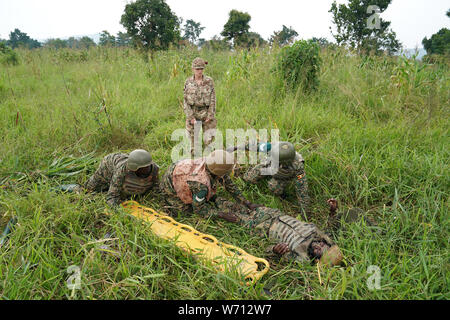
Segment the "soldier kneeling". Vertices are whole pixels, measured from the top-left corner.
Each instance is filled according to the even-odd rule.
[[[125,199],[130,196],[138,195],[142,195],[153,189],[157,190],[159,181],[158,178],[159,167],[152,160],[150,153],[141,149],[136,149],[129,154],[121,153],[116,153],[105,156],[96,172],[91,176],[85,185],[84,188],[90,191],[102,192],[107,190],[107,203],[111,206],[117,206]]]
[[[223,218],[220,205],[215,202],[216,187],[220,184],[241,204],[249,208],[254,208],[257,206],[246,200],[236,185],[231,181],[230,174],[234,166],[234,158],[232,154],[222,150],[216,150],[207,157],[199,158],[194,160],[190,159],[181,160],[171,165],[164,175],[161,184],[161,191],[164,195],[170,211],[173,216],[179,213],[189,213],[193,212],[198,213],[206,217],[215,217]]]

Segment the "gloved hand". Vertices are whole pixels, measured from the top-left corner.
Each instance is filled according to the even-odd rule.
[[[279,243],[273,247],[273,251],[274,253],[279,255],[283,255],[288,252],[289,252],[289,248],[287,244],[285,243]]]
[[[220,212],[218,215],[218,217],[232,223],[237,223],[239,220],[238,216],[235,215],[231,213],[225,212]]]

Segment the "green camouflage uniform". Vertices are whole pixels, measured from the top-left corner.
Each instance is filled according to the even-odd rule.
[[[119,205],[123,200],[130,196],[137,195],[142,195],[153,189],[158,190],[158,176],[159,168],[156,164],[152,163],[152,170],[149,177],[144,179],[138,178],[134,172],[127,169],[127,164],[128,154],[120,153],[113,153],[115,154],[110,154],[103,158],[99,167],[93,175],[89,179],[85,185],[85,188],[90,191],[94,191],[98,192],[107,191],[107,203],[111,206]]]
[[[171,212],[172,216],[174,216],[179,212],[197,213],[205,217],[213,217],[218,215],[222,210],[220,202],[216,203],[217,196],[213,196],[208,202],[206,198],[208,191],[207,185],[194,181],[188,181],[189,188],[191,191],[193,200],[192,204],[184,204],[178,197],[173,186],[172,179],[174,169],[177,163],[173,163],[168,169],[164,175],[160,185],[161,190],[168,205],[167,209]],[[212,188],[215,189],[219,184],[223,186],[227,192],[231,193],[232,197],[241,203],[246,201],[238,187],[234,184],[229,176],[217,177],[213,175],[209,174]]]
[[[186,115],[186,129],[191,141],[193,147],[194,139],[194,125],[190,123],[193,118],[198,121],[202,121],[202,127],[204,135],[208,130],[212,130],[216,129],[217,122],[215,118],[216,100],[213,78],[203,75],[203,80],[200,85],[195,81],[194,76],[189,77],[185,82],[184,91],[184,111]],[[214,135],[205,135],[205,144],[208,145],[212,142]]]
[[[280,163],[278,172],[273,175],[264,175],[261,173],[261,169],[271,168],[271,160],[268,156],[262,163],[250,168],[244,175],[243,179],[247,182],[254,184],[261,180],[268,179],[268,187],[276,196],[283,196],[288,186],[292,183],[294,183],[295,190],[299,205],[305,212],[308,208],[310,200],[308,194],[308,186],[304,168],[304,161],[301,155],[296,152],[294,161],[288,165],[284,165]],[[248,144],[246,146],[246,150],[250,150]],[[257,148],[258,152],[261,149]]]
[[[334,245],[333,241],[313,224],[300,221],[288,215],[283,214],[280,210],[266,207],[259,207],[254,210],[251,210],[244,206],[228,201],[220,199],[223,212],[235,214],[239,219],[238,223],[261,236],[269,237],[273,241],[277,243],[286,243],[290,250],[283,256],[287,258],[303,262],[310,261],[310,253],[308,252],[311,242],[316,241],[323,241],[330,246]],[[269,253],[273,253],[274,244],[266,249]]]

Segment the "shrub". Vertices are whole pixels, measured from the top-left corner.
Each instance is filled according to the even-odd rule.
[[[289,89],[297,89],[299,86],[306,92],[317,89],[320,80],[318,79],[322,60],[319,53],[320,51],[320,47],[316,42],[309,40],[301,40],[296,42],[291,46],[287,46],[282,48],[277,60],[276,68],[281,78]]]
[[[18,65],[19,61],[17,53],[12,49],[2,42],[0,42],[0,63],[4,65]]]

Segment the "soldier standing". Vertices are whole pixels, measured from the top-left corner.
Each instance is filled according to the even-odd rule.
[[[340,248],[324,233],[313,224],[300,221],[288,215],[282,213],[280,210],[266,207],[258,207],[252,210],[235,203],[221,199],[221,205],[224,217],[227,221],[236,222],[245,227],[248,228],[262,236],[268,237],[277,244],[269,247],[266,251],[273,253],[302,262],[309,261],[319,261],[325,264],[339,265],[343,258]]]
[[[206,217],[215,216],[223,218],[220,205],[217,205],[215,196],[217,185],[220,184],[240,203],[249,208],[254,208],[258,205],[252,203],[244,198],[237,186],[236,187],[229,176],[234,166],[234,159],[233,155],[223,150],[216,150],[206,157],[195,159],[187,159],[181,160],[171,165],[165,173],[161,182],[161,191],[164,195],[170,211],[173,216],[180,212],[191,212],[198,213]]]
[[[136,149],[129,154],[121,153],[116,153],[110,154],[104,157],[99,167],[96,171],[89,179],[85,185],[85,190],[98,192],[107,191],[107,203],[111,206],[116,206],[120,204],[122,200],[130,196],[137,195],[142,195],[154,188],[158,190],[158,176],[159,168],[152,160],[150,153],[141,149]]]
[[[247,182],[254,184],[267,178],[269,190],[282,198],[286,197],[286,190],[290,184],[294,183],[296,196],[301,209],[305,211],[308,210],[310,200],[308,194],[308,186],[304,166],[304,160],[300,153],[296,152],[294,146],[289,142],[281,141],[273,144],[269,143],[258,143],[253,149],[248,142],[245,146],[230,147],[227,151],[232,151],[244,149],[267,153],[269,155],[262,163],[250,168],[244,175],[243,179]],[[278,158],[279,167],[277,172],[272,175],[265,175],[263,170],[268,170],[272,165],[275,158]]]
[[[197,121],[200,121],[202,126],[204,137],[204,141],[205,145],[209,145],[214,139],[217,122],[215,118],[216,106],[216,99],[213,79],[203,74],[203,71],[208,62],[198,57],[192,61],[192,70],[194,74],[186,80],[184,88],[184,103],[183,105],[186,116],[186,129],[191,141],[191,153],[193,156],[194,148],[194,126]]]

